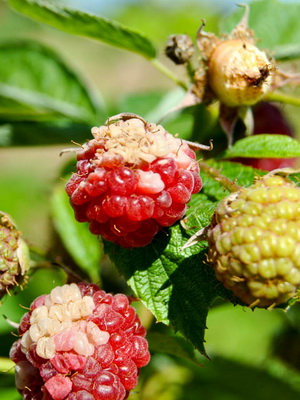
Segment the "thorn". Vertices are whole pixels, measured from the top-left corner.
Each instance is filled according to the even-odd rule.
[[[20,324],[12,321],[6,317],[7,316],[3,314],[3,317],[8,324],[12,327],[18,329]]]
[[[190,238],[180,249],[180,251],[184,250],[189,247],[190,247],[196,244],[200,241],[205,240],[208,227],[205,227],[203,228],[190,237]]]
[[[274,303],[270,305],[267,309],[269,311],[273,310],[276,305],[276,303]]]
[[[239,7],[241,7],[245,9],[244,14],[242,18],[238,24],[237,27],[248,28],[249,18],[249,11],[250,9],[248,4],[241,3],[237,3],[239,4],[235,4]]]
[[[80,149],[76,148],[66,148],[68,149],[63,149],[59,154],[60,158],[63,154],[71,152],[76,152]]]
[[[182,139],[183,142],[186,143],[192,148],[196,150],[200,150],[211,151],[213,148],[213,139],[210,139],[209,142],[209,146],[198,143],[197,143]]]
[[[253,309],[254,308],[262,301],[259,299],[256,300],[252,303],[249,305],[249,308]]]
[[[206,21],[203,19],[201,19],[201,24],[197,31],[196,37],[198,37],[202,34],[202,30],[206,25]]]

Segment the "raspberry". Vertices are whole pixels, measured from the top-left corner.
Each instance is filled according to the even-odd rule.
[[[209,85],[220,102],[230,107],[238,107],[242,105],[252,105],[256,103],[269,91],[273,78],[271,72],[273,66],[265,53],[257,48],[252,42],[238,38],[224,41],[217,45],[212,54],[209,64]]]
[[[77,153],[77,171],[72,176],[66,185],[66,191],[70,197],[70,201],[75,213],[75,218],[80,222],[89,222],[91,232],[127,248],[144,246],[150,243],[157,232],[165,227],[170,226],[184,216],[187,204],[192,194],[201,191],[202,183],[195,153],[186,142],[174,137],[161,126],[146,122],[140,117],[133,114],[122,114],[108,120],[106,125],[91,129],[95,138],[84,144],[82,150]]]
[[[23,282],[27,271],[29,268],[29,254],[27,245],[21,237],[20,234],[10,216],[0,211],[0,251],[1,249],[0,258],[0,298],[4,296],[11,289],[15,286]]]
[[[209,252],[208,259],[216,273],[216,277],[241,300],[249,305],[262,307],[282,304],[295,295],[300,285],[300,188],[293,183],[279,176],[267,175],[249,187],[241,189],[221,201],[217,207],[208,231]]]
[[[108,294],[101,290],[96,285],[82,283],[72,284],[54,288],[49,295],[40,296],[30,305],[30,311],[23,316],[19,328],[20,339],[13,344],[10,354],[11,359],[16,363],[16,386],[25,399],[82,400],[124,400],[137,383],[139,369],[149,362],[150,356],[147,342],[145,338],[146,330],[142,327],[139,319],[127,296],[120,294],[114,295]]]
[[[204,24],[201,25],[197,33],[197,45],[201,55],[199,68],[196,69],[194,77],[194,83],[191,90],[198,99],[203,102],[208,104],[215,100],[220,102],[221,117],[227,119],[231,113],[235,114],[234,110],[228,110],[228,108],[236,108],[253,105],[260,101],[268,92],[274,90],[281,75],[277,71],[275,61],[268,56],[266,52],[259,49],[256,45],[256,39],[253,32],[248,26],[249,7],[245,5],[245,11],[241,20],[234,28],[229,35],[225,35],[217,36],[212,33],[208,33],[203,30]]]

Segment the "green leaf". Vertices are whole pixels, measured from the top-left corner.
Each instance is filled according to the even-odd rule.
[[[0,372],[13,373],[14,373],[14,369],[15,363],[11,360],[8,358],[0,357]]]
[[[293,400],[299,398],[299,375],[296,370],[289,369],[284,364],[278,365],[277,361],[269,356],[267,360],[258,366],[248,365],[239,361],[234,361],[218,355],[214,356],[212,361],[204,360],[204,369],[190,364],[176,362],[160,355],[155,355],[153,358],[151,375],[148,376],[141,389],[141,398],[154,399],[160,399],[193,400],[197,399],[222,400],[264,400],[268,399],[285,400]],[[240,320],[240,325],[231,326],[231,331],[240,331],[242,328],[242,320]],[[266,368],[266,362],[274,366],[273,370]],[[259,350],[258,348],[252,355],[252,359],[254,360]],[[222,326],[217,327],[222,334]]]
[[[208,399],[217,399],[248,400],[252,399],[259,400],[265,400],[269,398],[291,400],[299,397],[299,377],[291,371],[291,376],[294,378],[288,379],[280,375],[279,371],[269,371],[262,365],[255,367],[243,363],[239,361],[233,361],[216,355],[211,362],[207,362],[204,368],[197,370],[197,379],[203,398]],[[236,326],[231,328],[239,331],[240,326]],[[297,379],[292,382],[296,375]]]
[[[102,107],[76,74],[66,66],[57,54],[48,48],[34,41],[18,41],[0,44],[0,119],[10,121],[20,120],[47,121],[60,118],[66,118],[73,121],[91,123],[97,120]]]
[[[15,382],[15,364],[7,359],[1,357],[0,362],[0,369],[1,371],[0,376],[1,398],[3,400],[21,400],[22,396],[18,393]],[[7,349],[10,344],[5,340],[6,338],[1,335],[1,341],[2,347]]]
[[[179,336],[171,336],[157,332],[151,331],[147,333],[147,338],[149,345],[150,351],[156,353],[164,353],[168,354],[187,359],[198,365],[200,365],[196,359],[194,349],[192,345],[183,338]]]
[[[286,135],[270,134],[261,134],[259,135],[253,135],[242,139],[236,142],[232,147],[227,150],[223,156],[223,158],[245,157],[250,158],[285,158],[300,157],[300,142]]]
[[[42,122],[32,121],[11,121],[0,126],[0,147],[9,146],[25,146],[50,145],[63,143],[66,147],[70,147],[70,143],[73,141],[78,143],[82,143],[86,141],[89,135],[91,135],[91,129],[90,125],[77,123],[67,120],[61,121]]]
[[[20,400],[22,399],[21,395],[20,395],[15,387],[5,388],[7,387],[2,387],[1,390],[1,396],[2,400]]]
[[[217,295],[217,289],[220,285],[215,279],[212,269],[204,264],[206,249],[203,243],[181,252],[180,247],[186,242],[183,238],[180,226],[176,225],[170,229],[168,235],[165,231],[157,235],[151,244],[143,248],[127,250],[111,243],[105,243],[105,249],[108,254],[119,270],[125,277],[135,293],[141,300],[153,313],[157,320],[171,326],[182,333],[204,355],[205,351],[203,344],[208,308]]]
[[[180,138],[190,140],[190,136],[192,129],[194,117],[194,107],[190,107],[175,111],[169,111],[177,107],[184,97],[185,93],[181,88],[177,88],[166,93],[160,92],[146,92],[130,94],[120,100],[118,107],[119,112],[125,110],[129,110],[143,117],[147,121],[157,123],[163,119],[163,127],[174,135],[177,134]]]
[[[191,235],[203,227],[208,225],[217,202],[229,193],[216,181],[206,174],[201,173],[203,180],[203,188],[200,194],[194,195],[190,202],[187,217],[182,225],[186,225],[186,229],[179,223],[159,233],[149,245],[143,248],[125,249],[112,243],[104,242],[105,250],[115,264],[121,274],[123,274],[136,295],[154,315],[157,320],[171,326],[182,333],[201,353],[205,355],[204,338],[207,314],[212,303],[218,296],[236,303],[237,300],[230,291],[226,290],[220,282],[216,280],[213,269],[206,262],[207,243],[202,241],[195,245],[184,250],[180,250]],[[254,177],[258,175],[257,171],[252,168],[231,162],[209,162],[209,164],[220,170],[225,175],[239,184],[247,186],[253,183]]]
[[[130,93],[123,97],[117,100],[117,112],[122,112],[125,110],[130,110],[130,112],[134,113],[141,116],[149,122],[155,122],[156,120],[151,118],[150,120],[148,117],[149,111],[153,110],[160,102],[164,96],[164,92],[154,91],[146,91],[142,92]]]
[[[265,174],[262,170],[256,170],[251,167],[243,165],[239,163],[227,161],[223,161],[219,162],[212,160],[208,160],[207,163],[209,165],[220,171],[220,173],[224,175],[231,180],[236,182],[238,185],[247,187],[254,183],[254,179]],[[221,200],[231,192],[226,189],[218,182],[209,175],[201,171],[201,174],[203,182],[203,187],[200,194],[207,196],[212,202]]]
[[[1,125],[0,126],[0,147],[8,146],[11,142],[12,133],[12,129],[11,125],[7,124],[3,124]]]
[[[33,19],[69,33],[84,36],[105,42],[105,43],[138,53],[150,59],[155,58],[156,54],[156,50],[150,40],[139,33],[114,21],[84,12],[71,9],[47,2],[32,0],[8,0],[8,4],[16,11]]]
[[[98,238],[90,233],[87,224],[77,222],[74,217],[74,213],[72,208],[69,203],[69,200],[63,185],[59,184],[55,189],[52,198],[52,215],[55,228],[60,236],[62,241],[72,257],[85,273],[88,274],[92,282],[96,283],[100,280],[99,276],[100,270],[100,263],[102,255],[101,245]]]
[[[300,4],[283,2],[276,0],[260,0],[251,2],[250,7],[249,27],[254,31],[255,35],[258,39],[258,44],[260,48],[270,50],[275,58],[284,60],[300,57],[300,27],[299,22],[300,8]],[[220,29],[221,32],[230,32],[241,19],[244,12],[244,8],[239,8],[232,16],[227,16],[221,20]]]

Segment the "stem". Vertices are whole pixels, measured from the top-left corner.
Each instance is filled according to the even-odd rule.
[[[263,100],[270,101],[274,101],[286,104],[294,105],[295,106],[300,107],[300,98],[295,97],[278,92],[272,92],[264,96]]]
[[[186,69],[189,77],[190,77],[191,82],[193,82],[195,73],[195,70],[191,62],[189,60],[186,65]]]
[[[63,270],[66,274],[69,279],[73,282],[77,282],[86,281],[86,277],[80,275],[81,269],[75,270],[67,266],[66,266],[60,258],[54,258],[50,255],[44,250],[36,246],[30,246],[30,252],[41,258],[40,260],[36,260],[35,263],[31,265],[31,270],[43,268],[52,268],[55,266]],[[93,283],[95,283],[101,287],[102,284],[100,275],[96,271],[93,275],[89,274],[88,275],[89,280]]]
[[[223,186],[231,192],[235,192],[242,188],[240,187],[242,186],[237,185],[237,183],[231,180],[225,176],[220,173],[220,171],[204,162],[200,160],[198,163],[201,169],[205,172],[211,176]]]
[[[185,90],[188,90],[188,88],[186,84],[182,81],[168,68],[163,64],[156,58],[151,60],[152,65],[156,68],[166,76],[174,82]]]

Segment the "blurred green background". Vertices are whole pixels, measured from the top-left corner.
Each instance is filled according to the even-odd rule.
[[[133,400],[196,400],[200,399],[217,400],[283,400],[300,398],[300,346],[299,335],[300,325],[299,310],[297,306],[291,311],[275,310],[271,311],[259,310],[252,311],[224,303],[216,303],[209,314],[207,323],[206,348],[211,360],[207,360],[197,354],[194,362],[189,357],[183,358],[157,352],[149,365],[143,370],[140,385],[129,397]],[[9,10],[5,2],[0,2],[0,33],[1,41],[30,38],[42,42],[55,50],[67,64],[73,68],[93,90],[104,103],[104,120],[94,121],[95,125],[103,124],[106,117],[122,110],[126,112],[149,111],[146,107],[154,106],[164,93],[174,88],[172,83],[140,56],[90,40],[66,34],[22,17]],[[59,145],[11,147],[0,147],[0,209],[12,215],[26,239],[34,246],[60,255],[63,262],[70,262],[54,233],[49,213],[50,199],[54,184],[63,176],[62,169],[74,156],[67,154],[60,156],[60,152],[72,144],[67,142]],[[77,7],[112,18],[149,36],[156,44],[160,52],[162,61],[171,69],[180,75],[181,70],[175,67],[163,54],[163,49],[168,36],[173,33],[186,33],[194,36],[203,18],[206,22],[206,30],[216,32],[219,18],[233,9],[235,1],[176,1],[172,0],[150,1],[92,1],[66,0],[62,2],[72,7]],[[27,288],[17,296],[7,296],[3,301],[0,316],[0,356],[7,357],[10,346],[15,339],[4,316],[17,322],[25,310],[19,306],[27,307],[35,297],[64,282],[65,274],[58,267],[50,270],[37,270]],[[13,374],[9,371],[0,375],[1,400],[17,399],[18,395],[13,387]],[[124,282],[116,282],[116,273],[106,259],[104,265],[107,276],[103,279],[112,290],[120,286],[126,291]],[[139,305],[140,316],[150,328],[152,323],[147,312]],[[169,329],[159,324],[151,328],[155,332],[164,332]],[[298,120],[288,108],[296,131],[298,126]],[[86,130],[86,138],[90,138],[90,131]]]

